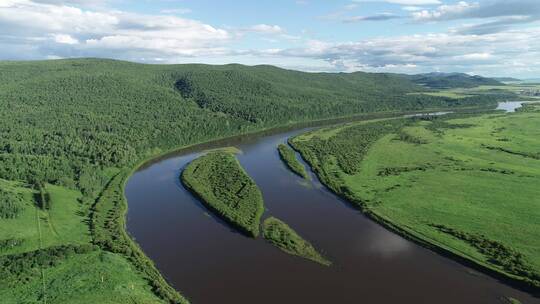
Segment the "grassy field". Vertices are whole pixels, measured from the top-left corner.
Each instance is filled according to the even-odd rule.
[[[298,160],[296,157],[295,151],[288,146],[284,144],[278,144],[278,150],[280,157],[289,169],[296,174],[306,179],[310,178],[309,177],[305,168]]]
[[[276,218],[270,217],[263,222],[263,235],[265,239],[286,253],[304,258],[329,267],[332,263],[318,252],[311,244],[300,236],[291,228],[287,224]]]
[[[259,189],[255,183],[247,174],[233,155],[225,152],[212,152],[200,157],[189,164],[182,173],[181,179],[185,186],[199,196],[206,205],[220,216],[243,232],[251,236],[256,237],[259,233],[260,219],[264,210],[263,198]]]
[[[43,186],[48,198],[48,208],[40,208],[36,200],[38,191],[24,183],[0,180],[0,187],[5,191],[11,192],[21,198],[19,211],[14,218],[0,220],[0,265],[5,265],[0,274],[0,298],[3,303],[164,303],[154,293],[146,278],[123,256],[103,251],[92,245],[90,227],[85,216],[88,212],[87,207],[80,203],[81,192],[48,184]],[[50,253],[51,249],[60,246],[84,247],[84,253],[69,249],[69,254]]]
[[[356,138],[350,134],[366,133],[369,125],[362,124],[340,127],[338,132],[326,129],[298,136],[291,141],[328,186],[354,203],[376,219],[404,233],[474,261],[479,264],[518,280],[540,287],[540,191],[538,187],[540,176],[540,113],[524,112],[525,113],[487,115],[458,118],[434,118],[416,119],[395,129],[381,130],[378,136]],[[342,161],[343,155],[347,153],[347,143],[349,148],[358,151],[359,156],[351,162]],[[328,138],[327,132],[335,132]],[[348,137],[350,142],[343,143]]]
[[[88,252],[70,253],[60,259],[48,258],[55,265],[39,264],[39,259],[35,258],[32,264],[24,266],[19,273],[9,273],[4,269],[0,278],[0,297],[5,304],[28,303],[64,303],[68,304],[89,303],[164,303],[155,296],[147,282],[141,277],[127,260],[118,255],[94,249]],[[11,265],[18,264],[16,259],[10,260]]]
[[[78,191],[51,185],[45,185],[45,190],[49,194],[51,203],[49,209],[42,209],[37,206],[34,197],[36,191],[25,184],[0,180],[0,186],[4,189],[8,189],[21,195],[22,199],[21,210],[16,218],[0,221],[0,242],[8,240],[18,240],[17,245],[7,246],[0,249],[0,255],[21,253],[36,250],[42,248],[64,244],[85,244],[89,243],[91,239],[88,225],[84,222],[85,218],[81,214],[85,213],[78,201],[81,195]]]

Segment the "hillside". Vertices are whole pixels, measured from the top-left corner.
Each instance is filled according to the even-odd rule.
[[[464,73],[426,73],[428,74],[408,75],[405,78],[417,84],[433,89],[465,88],[470,88],[485,85],[495,86],[503,84],[497,80],[476,75],[472,76]]]
[[[376,112],[393,112],[465,106],[494,106],[495,97],[475,96],[460,99],[407,93],[421,92],[425,89],[400,75],[357,73],[348,74],[306,73],[285,70],[269,66],[146,65],[110,60],[79,59],[35,62],[0,62],[0,189],[15,198],[0,211],[0,265],[14,265],[4,271],[0,286],[17,285],[17,289],[0,288],[2,298],[17,299],[21,293],[29,295],[24,302],[35,303],[47,298],[62,304],[65,291],[57,283],[72,277],[85,281],[85,276],[100,276],[95,284],[76,287],[81,293],[70,295],[69,302],[104,302],[102,296],[123,290],[122,297],[145,303],[184,302],[183,298],[166,284],[153,265],[124,232],[124,216],[127,208],[123,193],[123,183],[133,168],[142,160],[177,147],[221,137],[311,120]],[[91,265],[99,260],[100,270],[93,274]],[[28,269],[16,265],[34,265]]]

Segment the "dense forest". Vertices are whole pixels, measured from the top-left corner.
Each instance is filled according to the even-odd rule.
[[[169,302],[183,302],[182,298],[165,283],[151,264],[125,234],[123,220],[126,207],[123,195],[123,183],[130,170],[144,159],[175,148],[216,138],[313,120],[377,112],[396,112],[463,107],[493,107],[498,99],[508,96],[477,95],[459,99],[410,93],[422,92],[428,89],[400,75],[358,73],[307,73],[285,70],[270,66],[146,65],[103,59],[76,59],[36,62],[0,62],[0,182],[0,228],[6,223],[16,228],[18,218],[29,227],[28,221],[37,217],[29,217],[29,206],[39,208],[43,218],[62,207],[44,191],[50,184],[66,190],[69,195],[56,195],[57,199],[75,197],[79,210],[76,215],[84,218],[91,235],[90,248],[122,256],[133,264],[148,282],[153,292]],[[1,236],[0,253],[39,251],[43,248],[39,231],[40,244],[25,241],[20,236]],[[103,256],[84,253],[79,256],[91,259]],[[2,189],[13,181],[19,185],[11,189]],[[28,193],[32,193],[36,201],[30,204]],[[115,265],[124,265],[122,260],[114,260]],[[64,246],[74,243],[64,239]]]
[[[194,65],[165,66],[136,64],[111,60],[82,59],[42,62],[0,62],[0,164],[0,178],[18,180],[47,182],[82,190],[84,194],[91,197],[101,188],[106,180],[96,175],[96,168],[129,166],[141,158],[156,153],[156,149],[165,150],[182,145],[228,135],[295,122],[378,111],[402,111],[470,105],[491,105],[495,99],[478,96],[458,100],[449,98],[405,93],[423,91],[420,87],[395,75],[358,73],[346,74],[312,74],[284,70],[268,66],[249,67],[237,65],[216,66]]]

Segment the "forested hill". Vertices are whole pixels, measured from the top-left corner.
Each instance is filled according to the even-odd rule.
[[[309,73],[285,70],[270,66],[146,65],[112,60],[90,59],[77,59],[35,62],[0,62],[0,178],[19,180],[37,180],[75,187],[87,166],[125,166],[159,149],[165,149],[222,136],[288,123],[362,113],[382,111],[415,110],[426,108],[492,103],[494,98],[475,97],[457,100],[448,98],[406,93],[421,91],[425,89],[398,75],[385,74],[353,73],[349,74]]]
[[[483,85],[487,85],[496,86],[503,85],[501,82],[493,78],[488,78],[476,75],[470,75],[462,73],[426,73],[428,74],[407,75],[405,78],[415,83],[429,88],[436,89],[461,88],[470,88]]]

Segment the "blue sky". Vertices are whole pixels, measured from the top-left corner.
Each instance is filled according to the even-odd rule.
[[[487,0],[473,1],[435,0],[347,0],[340,1],[320,0],[233,1],[187,0],[135,1],[125,0],[0,0],[0,60],[26,60],[83,57],[106,57],[148,63],[188,63],[193,62],[215,64],[235,63],[250,64],[271,64],[287,68],[307,71],[346,72],[360,71],[379,72],[420,73],[438,71],[527,78],[540,78],[540,0]]]

